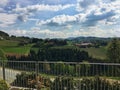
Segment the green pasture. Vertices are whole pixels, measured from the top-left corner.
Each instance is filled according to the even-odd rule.
[[[106,58],[106,54],[107,50],[106,47],[102,47],[96,48],[92,47],[90,48],[82,48],[80,49],[86,51],[90,54],[89,55],[95,58],[101,59],[105,59]]]
[[[33,50],[37,52],[39,49],[39,48],[32,47],[33,44],[29,44],[24,46],[19,46],[18,43],[19,45],[19,41],[5,40],[1,40],[0,43],[0,48],[4,51],[5,55],[7,53],[22,54],[28,54],[30,50]],[[89,48],[81,48],[68,44],[70,45],[60,46],[55,46],[50,48],[69,48],[73,49],[77,48],[77,49],[86,51],[90,54],[89,55],[95,58],[105,59],[106,57],[106,47],[102,47],[96,48],[93,47]]]
[[[33,44],[28,44],[23,46],[19,46],[18,43],[20,42],[16,41],[4,40],[5,41],[0,41],[0,47],[4,52],[6,55],[7,53],[12,54],[12,53],[15,54],[28,54]]]

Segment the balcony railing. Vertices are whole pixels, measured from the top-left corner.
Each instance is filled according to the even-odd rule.
[[[74,62],[50,62],[44,61],[46,62],[34,61],[8,61],[4,62],[0,61],[0,78],[3,79],[9,84],[11,88],[21,88],[27,90],[34,90],[32,89],[41,90],[120,90],[120,64],[114,63],[96,63],[80,62],[82,63]]]

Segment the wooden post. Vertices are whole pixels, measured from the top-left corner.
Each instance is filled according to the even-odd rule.
[[[5,80],[5,62],[3,60],[2,64],[3,76],[3,80]]]

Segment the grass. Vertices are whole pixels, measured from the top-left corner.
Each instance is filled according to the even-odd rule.
[[[17,46],[19,42],[18,41],[6,40],[0,40],[0,47],[12,47]]]
[[[21,47],[4,47],[3,49],[6,54],[9,53],[24,54],[28,54],[31,47],[27,46],[23,46]]]
[[[89,55],[95,58],[101,59],[105,59],[106,57],[106,50],[107,52],[106,47],[102,47],[98,48],[90,47],[92,48],[82,48],[80,49],[86,51],[90,54]]]
[[[10,53],[17,54],[26,54],[27,55],[30,51],[31,50],[35,50],[33,51],[38,52],[39,48],[33,48],[35,47],[31,48],[33,44],[29,44],[24,46],[18,46],[19,42],[19,41],[5,40],[0,40],[0,47],[4,52],[6,54]],[[89,55],[95,58],[104,59],[106,58],[106,48],[105,47],[95,48],[94,47],[88,48],[81,48],[71,45],[70,41],[69,43],[68,41],[69,44],[64,46],[55,46],[50,48],[69,48],[74,49],[75,48],[86,51],[90,54]]]
[[[3,40],[1,41],[0,42],[0,47],[4,52],[6,54],[23,54],[27,55],[30,51],[31,48],[33,44],[28,44],[24,46],[18,46],[19,41],[18,43],[18,41],[7,40]]]
[[[4,47],[3,49],[5,53],[10,53],[23,54],[28,54],[32,46],[32,44],[27,44],[29,45],[15,47]]]
[[[31,50],[35,51],[37,53],[39,49],[40,48],[32,47]]]
[[[120,80],[120,77],[108,77],[109,79]]]

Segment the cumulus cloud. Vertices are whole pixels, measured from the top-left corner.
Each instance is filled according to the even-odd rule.
[[[19,29],[15,30],[11,30],[5,31],[11,35],[24,36],[34,37],[41,38],[64,38],[73,37],[84,36],[88,37],[86,36],[102,37],[119,37],[120,29],[117,29],[113,30],[115,29],[105,30],[101,29],[98,27],[92,27],[85,29],[75,30],[71,32],[61,31],[54,31],[47,29],[42,30],[42,29],[37,28],[33,28],[30,30],[21,30]]]
[[[52,26],[61,25],[68,25],[68,23],[73,23],[80,22],[84,22],[85,18],[85,14],[78,14],[73,16],[67,15],[62,15],[56,16],[52,18],[47,20],[43,20],[38,22],[37,25],[48,25]]]
[[[62,25],[66,23],[67,22],[71,22],[76,21],[76,18],[74,16],[64,15],[59,15],[61,16],[52,17],[54,18],[43,21],[38,22],[38,25],[42,25],[46,24],[51,25],[58,25],[56,24],[61,25]]]
[[[45,11],[50,11],[54,12],[66,9],[67,8],[74,6],[73,4],[61,5],[48,5],[42,4],[32,5],[24,7],[21,7],[20,4],[16,4],[16,8],[11,11],[14,13],[15,13],[19,14],[18,19],[19,20],[25,22],[29,19],[27,18],[33,15],[34,17],[34,12]]]
[[[117,20],[120,16],[120,4],[119,6],[120,1],[118,0],[110,1],[112,0],[105,0],[107,1],[101,0],[78,0],[78,4],[77,5],[76,10],[81,12],[85,14],[86,14],[87,18],[86,16],[87,20],[86,18],[87,21],[85,23],[89,25],[93,25],[100,21],[100,20],[104,20],[107,21],[111,18],[112,20],[112,17],[117,17],[113,19],[115,19],[114,22],[117,21]]]
[[[69,24],[65,26],[64,29],[68,29],[67,30],[72,28],[72,25],[69,25]]]
[[[119,37],[119,34],[117,33],[120,33],[120,29],[115,29],[117,30],[112,29],[108,30],[101,29],[97,27],[91,27],[86,30],[85,29],[75,30],[72,32],[67,33],[67,36],[76,36],[74,37],[83,36],[88,36],[101,37]]]
[[[36,36],[40,38],[65,38],[66,36],[64,32],[60,31],[54,31],[47,29],[43,30],[37,29],[32,29],[29,34],[31,34],[36,37]]]
[[[10,30],[10,33],[16,35],[21,35],[37,37],[42,37],[46,38],[51,37],[62,37],[81,36],[104,36],[104,37],[116,35],[119,36],[118,33],[120,33],[119,27],[120,21],[120,0],[77,0],[77,4],[76,1],[76,0],[71,1],[61,0],[52,0],[52,1],[56,1],[53,5],[53,3],[51,3],[50,4],[51,0],[47,0],[49,3],[45,3],[44,1],[46,0],[42,0],[37,4],[38,1],[33,0],[26,0],[24,5],[21,4],[25,1],[21,0],[14,0],[12,1],[8,0],[3,0],[3,2],[0,2],[0,28],[3,27],[7,27],[16,23],[17,24],[13,26],[13,28],[17,28],[19,27],[25,30],[20,30],[19,29],[15,30]],[[31,27],[36,27],[36,25],[42,29],[30,29]],[[8,4],[11,3],[13,2],[14,2],[13,8],[11,5]],[[24,23],[26,24],[19,24],[19,23],[20,20],[21,22],[22,23],[26,22]],[[11,6],[12,8],[10,9],[6,7]],[[21,3],[19,3],[17,5],[17,1]],[[60,2],[64,2],[65,2],[64,4]],[[29,29],[29,30],[27,30],[25,29]],[[9,3],[7,2],[10,1]],[[58,1],[59,1],[59,3],[57,2]],[[75,3],[70,3],[73,2]],[[98,27],[100,28],[95,28]]]
[[[16,6],[18,7],[13,10],[15,12],[24,12],[22,13],[27,12],[41,11],[57,11],[61,10],[74,6],[73,4],[61,5],[49,5],[40,4],[36,5],[32,5],[22,8],[19,6],[20,7]]]
[[[0,6],[4,6],[8,4],[6,3],[10,2],[7,0],[4,0],[0,1]]]
[[[65,32],[57,31],[52,31],[48,29],[42,30],[38,28],[32,28],[32,29],[28,31],[29,30],[19,30],[21,29],[6,31],[11,35],[24,36],[34,37],[41,38],[64,38],[67,36],[63,33]]]
[[[0,27],[6,27],[15,23],[17,19],[17,14],[12,14],[0,13]]]
[[[107,25],[107,23],[116,24],[114,23],[118,21],[116,20],[120,18],[120,4],[119,6],[120,1],[109,1],[109,3],[105,2],[102,0],[78,0],[78,4],[77,5],[79,6],[76,6],[76,10],[79,11],[79,14],[73,15],[74,16],[66,15],[59,15],[54,17],[50,19],[44,20],[41,21],[41,19],[38,23],[38,25],[47,25],[51,26],[62,25],[72,24],[73,22],[73,24],[78,23],[82,24],[82,26],[94,26],[98,24],[99,24],[99,22],[104,20]]]

